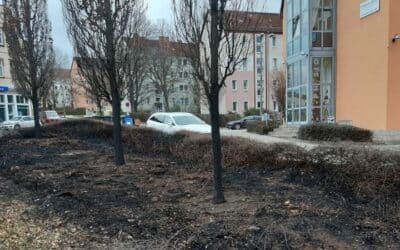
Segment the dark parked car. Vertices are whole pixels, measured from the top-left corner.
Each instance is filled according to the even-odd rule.
[[[262,119],[262,117],[260,116],[247,116],[240,120],[229,122],[227,124],[227,128],[232,129],[237,129],[235,130],[241,129],[245,129],[247,126],[247,122],[250,121],[261,121]]]

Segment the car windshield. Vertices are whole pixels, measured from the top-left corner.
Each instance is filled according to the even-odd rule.
[[[23,118],[21,117],[15,117],[10,120],[11,121],[19,121]]]
[[[48,111],[50,112],[46,112],[46,115],[49,117],[54,118],[59,117],[57,113],[58,112],[52,111]]]
[[[173,117],[175,121],[176,125],[180,126],[191,125],[202,125],[206,123],[204,122],[198,118],[194,116],[190,116],[188,115],[186,116],[173,116]]]

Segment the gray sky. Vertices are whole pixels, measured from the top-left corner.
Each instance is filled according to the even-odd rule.
[[[62,13],[60,0],[48,0],[48,7],[49,17],[52,23],[52,37],[53,35],[55,49],[60,51],[64,54],[68,56],[69,60],[66,65],[68,68],[72,58],[73,54],[73,50],[71,44],[68,39]],[[146,0],[148,7],[148,17],[153,21],[164,19],[168,21],[172,21],[171,0]],[[279,12],[281,0],[256,0],[261,4],[266,1],[265,9],[269,12]],[[259,11],[265,11],[264,9]]]

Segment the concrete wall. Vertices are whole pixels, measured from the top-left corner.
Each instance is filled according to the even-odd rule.
[[[337,12],[338,17],[337,30],[337,120],[351,120],[353,125],[371,129],[388,129],[388,84],[389,54],[388,46],[390,45],[389,36],[389,22],[390,6],[391,0],[380,0],[380,11],[364,18],[360,19],[360,3],[365,0],[337,0],[338,7]],[[391,2],[398,2],[398,0],[394,0]]]

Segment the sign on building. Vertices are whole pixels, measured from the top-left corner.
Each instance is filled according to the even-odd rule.
[[[0,92],[8,92],[9,90],[10,89],[6,86],[0,86]]]
[[[363,18],[372,14],[379,11],[380,9],[380,0],[366,0],[360,4],[360,18]]]

